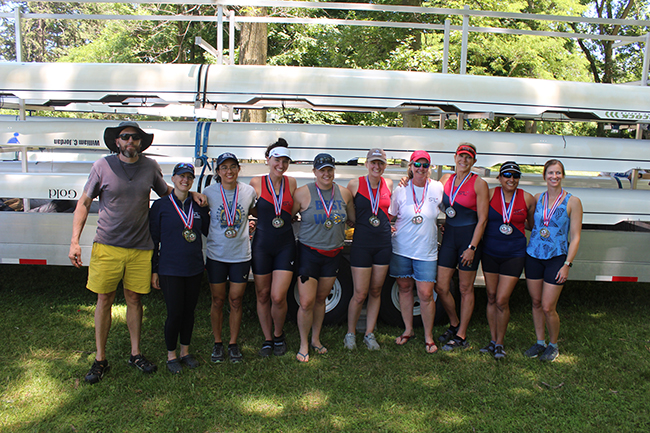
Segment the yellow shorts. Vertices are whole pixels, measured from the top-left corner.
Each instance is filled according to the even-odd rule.
[[[94,242],[92,249],[89,267],[87,288],[92,292],[104,294],[116,291],[118,283],[122,280],[125,289],[142,294],[148,294],[151,289],[151,262],[153,251],[125,248],[106,245]]]

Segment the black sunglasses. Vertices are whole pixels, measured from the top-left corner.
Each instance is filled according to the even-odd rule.
[[[141,140],[141,138],[140,134],[136,133],[123,133],[118,136],[118,137],[124,141],[128,141],[130,137],[131,138],[135,141]]]
[[[425,169],[430,167],[430,163],[428,163],[414,162],[413,165],[415,168],[419,168],[421,167],[425,168]]]
[[[502,173],[499,175],[502,176],[506,178],[509,178],[520,179],[521,175],[520,173],[506,172]]]

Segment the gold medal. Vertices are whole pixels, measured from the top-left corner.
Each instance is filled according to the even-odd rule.
[[[376,215],[372,215],[374,216],[369,217],[369,221],[370,223],[373,227],[377,227],[380,225],[380,221],[378,217]]]
[[[225,237],[230,239],[236,237],[237,233],[237,231],[234,226],[229,226],[225,231],[224,233]]]
[[[324,227],[326,230],[330,230],[333,226],[334,224],[332,220],[328,219],[324,221]]]
[[[190,243],[196,241],[197,237],[195,232],[187,228],[182,231],[182,234],[185,240]]]
[[[550,232],[548,228],[544,227],[542,228],[541,228],[539,233],[543,238],[547,238],[550,237]]]

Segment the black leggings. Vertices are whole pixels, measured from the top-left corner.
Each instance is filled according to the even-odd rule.
[[[168,352],[176,350],[177,341],[180,334],[180,345],[186,345],[190,344],[194,323],[194,313],[198,300],[203,273],[197,275],[189,277],[166,276],[162,275],[159,276],[160,286],[162,290],[167,307],[167,317],[164,330],[165,340]]]

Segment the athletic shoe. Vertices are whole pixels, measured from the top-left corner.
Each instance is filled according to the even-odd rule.
[[[136,368],[145,373],[149,374],[157,371],[157,366],[151,362],[146,359],[143,354],[139,354],[134,356],[131,354],[128,364]]]
[[[181,363],[190,369],[192,369],[197,368],[200,364],[198,360],[197,361],[191,353],[187,355],[180,358]]]
[[[211,362],[215,363],[219,363],[223,362],[225,358],[224,355],[223,344],[221,343],[214,343],[213,350],[211,356]]]
[[[496,345],[494,349],[494,358],[497,360],[503,359],[506,357],[506,353],[503,346],[501,345]]]
[[[445,351],[452,351],[456,349],[465,349],[469,347],[469,345],[467,341],[457,336],[455,336],[455,337],[447,342],[442,348]]]
[[[488,352],[493,354],[495,351],[495,346],[494,342],[490,341],[488,345],[478,350],[482,353],[488,353]]]
[[[99,361],[95,360],[92,365],[91,368],[85,377],[85,381],[89,383],[89,384],[93,384],[99,382],[103,377],[110,369],[110,367],[107,360]]]
[[[546,350],[546,346],[541,344],[536,343],[527,350],[524,354],[527,357],[531,358],[535,358],[541,354]]]
[[[447,342],[451,339],[455,337],[458,330],[458,327],[454,327],[450,326],[442,335],[438,337],[438,341],[442,343],[446,343]]]
[[[284,331],[280,337],[273,337],[273,354],[276,356],[283,356],[287,351],[287,346]]]
[[[231,363],[239,363],[243,361],[243,356],[237,344],[233,344],[228,346],[228,353],[230,360]]]
[[[548,345],[543,353],[539,358],[540,361],[549,362],[555,361],[559,354],[559,352],[558,347],[553,347],[555,346]]]
[[[265,341],[262,346],[258,353],[260,357],[264,357],[265,358],[270,356],[273,352],[274,347],[273,346],[273,342],[271,341]]]
[[[347,333],[344,338],[344,347],[349,350],[352,350],[356,348],[356,337],[354,333]],[[365,342],[365,338],[364,336],[364,340]]]
[[[374,333],[370,333],[364,336],[364,342],[369,350],[380,350],[380,347],[374,335]]]
[[[175,374],[173,375],[180,374],[182,371],[182,366],[180,360],[176,358],[172,360],[168,360],[166,363],[167,369],[168,369],[170,373]]]

